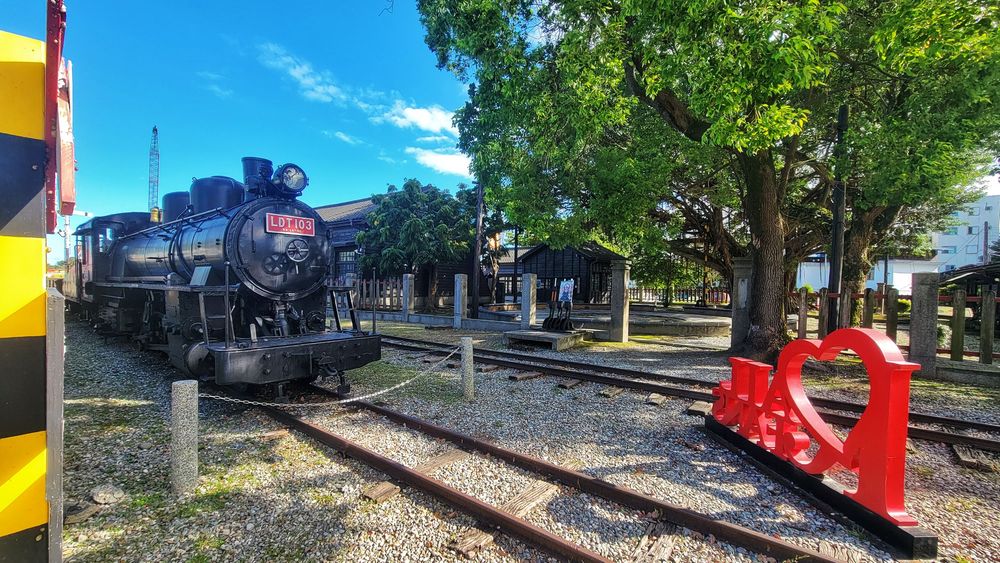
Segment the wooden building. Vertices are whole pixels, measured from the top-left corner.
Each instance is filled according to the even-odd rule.
[[[335,283],[342,286],[353,286],[359,278],[369,279],[372,273],[358,271],[356,264],[358,253],[356,238],[358,233],[368,228],[367,216],[376,209],[376,205],[370,197],[356,200],[314,208],[324,220],[332,238],[331,248]],[[466,260],[438,264],[436,268],[423,268],[416,274],[415,281],[416,307],[421,308],[428,307],[429,303],[432,275],[436,276],[438,303],[432,304],[437,307],[451,306],[453,298],[455,273],[469,273],[471,266],[471,258]],[[489,294],[489,285],[484,275],[480,280],[480,289],[481,303]],[[468,284],[470,293],[472,284]]]
[[[539,303],[548,301],[552,289],[557,286],[559,281],[570,279],[575,281],[573,298],[575,302],[594,303],[606,303],[610,300],[612,268],[612,261],[625,260],[624,257],[594,242],[587,242],[580,245],[556,250],[544,244],[536,246],[519,257],[521,273],[536,273],[538,285],[537,294]]]

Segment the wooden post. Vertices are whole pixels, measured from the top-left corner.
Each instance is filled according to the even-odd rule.
[[[953,291],[952,302],[953,309],[951,323],[951,351],[950,358],[954,361],[963,361],[965,325],[966,291],[961,289],[957,289]]]
[[[799,291],[798,329],[797,336],[799,339],[803,339],[807,338],[808,322],[809,298],[809,294],[807,289],[803,287]]]
[[[983,364],[992,364],[993,356],[993,346],[996,312],[996,293],[993,291],[988,291],[983,294],[981,304],[980,352],[980,362]]]
[[[818,337],[821,339],[827,335],[828,331],[828,325],[830,302],[828,295],[828,289],[824,287],[819,291],[819,328]]]
[[[841,294],[839,312],[840,317],[838,324],[838,328],[846,328],[852,326],[852,316],[854,299],[855,299],[854,295],[846,289],[842,287]]]
[[[872,328],[873,324],[873,318],[876,301],[875,292],[872,288],[865,289],[862,316],[862,327],[867,328]]]
[[[898,304],[899,296],[898,289],[894,288],[890,288],[887,293],[886,300],[886,333],[895,343],[897,338],[898,312]]]

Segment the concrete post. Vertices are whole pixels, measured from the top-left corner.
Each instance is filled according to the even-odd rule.
[[[912,305],[910,313],[910,341],[909,360],[921,365],[919,372],[923,375],[935,375],[936,366],[938,295],[938,286],[939,274],[932,272],[912,273]]]
[[[454,306],[453,329],[462,329],[462,320],[466,317],[468,300],[467,287],[468,278],[467,274],[455,274],[454,299]]]
[[[414,312],[415,306],[415,295],[414,274],[403,274],[402,295],[402,322],[409,322],[409,316]]]
[[[877,282],[876,293],[878,297],[877,308],[878,312],[883,313],[885,312],[885,305],[887,301],[887,292],[888,288],[884,282]]]
[[[536,303],[536,292],[537,278],[536,274],[529,274],[527,273],[522,275],[521,290],[521,328],[527,330],[535,323],[537,310]]]
[[[468,401],[474,400],[474,374],[473,343],[471,337],[461,337],[461,378],[464,398]]]
[[[609,334],[611,342],[629,342],[629,294],[628,290],[630,263],[626,260],[614,260],[612,264],[611,303],[611,322]]]
[[[171,483],[174,494],[184,494],[194,489],[198,480],[198,382],[193,379],[172,382],[171,417]]]
[[[750,321],[749,312],[751,297],[752,257],[738,257],[733,259],[733,279],[731,297],[732,320],[731,325],[731,348],[739,348],[750,333]]]

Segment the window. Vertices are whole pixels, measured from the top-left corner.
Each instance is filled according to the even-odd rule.
[[[957,249],[956,246],[942,246],[939,250],[940,255],[941,254],[955,254]]]
[[[951,271],[956,269],[956,266],[952,265],[945,265],[944,267],[944,271],[947,272]]]
[[[957,235],[958,233],[958,228],[959,227],[955,226],[954,227],[950,227],[946,229],[943,233],[945,235]]]
[[[986,205],[984,208],[985,211],[990,211],[992,210],[992,206],[990,205]]]
[[[979,249],[979,245],[968,245],[966,248],[966,254],[975,254],[977,253]]]
[[[967,209],[967,211],[968,215],[973,216],[978,216],[980,211],[978,207],[971,207]]]
[[[972,235],[978,235],[979,233],[979,227],[977,226],[968,226],[967,229],[967,234]]]
[[[875,277],[875,270],[873,267],[869,272],[867,278],[868,281],[874,281]]]
[[[108,227],[104,227],[97,230],[98,242],[98,251],[105,254],[110,248],[111,244],[114,239],[114,232],[112,228]]]
[[[354,285],[357,279],[356,272],[356,254],[354,250],[341,250],[336,252],[335,257],[335,279],[334,281],[335,285],[343,287]]]

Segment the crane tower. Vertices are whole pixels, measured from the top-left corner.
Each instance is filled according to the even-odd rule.
[[[148,204],[150,212],[158,208],[159,162],[158,133],[157,128],[155,125],[152,130],[152,137],[149,152],[149,183]]]

